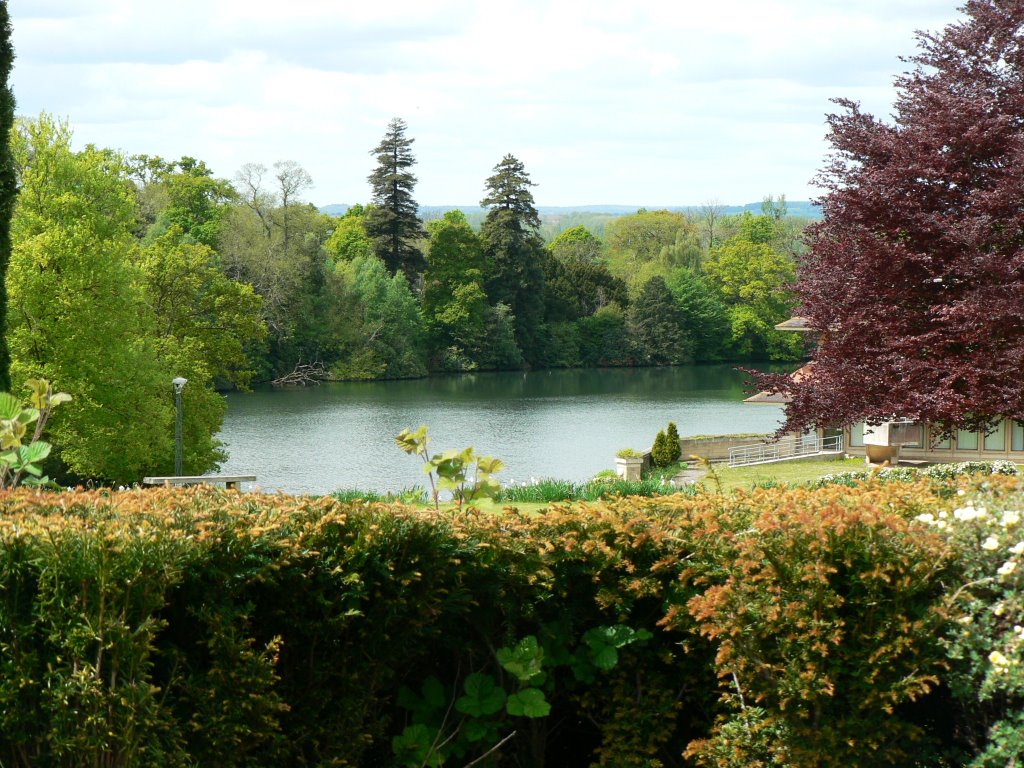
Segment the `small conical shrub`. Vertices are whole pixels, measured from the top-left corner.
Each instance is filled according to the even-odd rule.
[[[672,463],[671,454],[671,448],[665,432],[662,429],[657,435],[652,448],[652,463],[658,467],[667,467]]]
[[[675,463],[679,461],[681,457],[680,439],[678,431],[674,422],[670,421],[667,428],[666,437],[671,453],[671,459],[670,463]]]

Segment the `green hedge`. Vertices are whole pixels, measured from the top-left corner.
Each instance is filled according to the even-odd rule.
[[[621,500],[558,506],[538,515],[431,512],[399,506],[206,490],[0,494],[0,764],[7,766],[374,766],[451,765],[533,766],[924,765],[952,738],[931,726],[932,710],[953,711],[939,686],[948,654],[943,638],[954,617],[947,594],[962,576],[956,543],[916,518],[944,503],[930,485],[870,484],[857,487]]]

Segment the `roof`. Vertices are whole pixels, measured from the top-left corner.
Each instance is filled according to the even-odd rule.
[[[814,329],[810,327],[808,319],[800,316],[794,316],[774,326],[776,330],[783,331],[799,332],[804,333],[814,332]]]
[[[765,391],[761,391],[743,400],[744,404],[749,404],[756,405],[761,404],[784,405],[790,402],[790,398],[782,393]],[[813,370],[814,362],[812,361],[807,363],[789,375],[793,382],[799,382],[810,376]]]

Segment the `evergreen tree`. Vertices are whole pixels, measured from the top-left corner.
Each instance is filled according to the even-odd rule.
[[[659,430],[653,445],[651,453],[651,459],[653,464],[657,467],[668,467],[673,461],[671,448],[666,434],[663,430]]]
[[[678,462],[681,457],[681,448],[679,443],[680,438],[676,424],[670,420],[667,427],[666,436],[671,456],[670,463]]]
[[[630,308],[628,323],[640,363],[654,365],[672,365],[692,361],[693,342],[686,329],[686,320],[675,298],[667,287],[663,278],[659,276],[650,279],[644,286],[640,295]]]
[[[372,188],[373,207],[367,212],[365,225],[367,233],[373,243],[374,252],[385,264],[392,275],[402,269],[412,283],[423,270],[426,264],[418,243],[426,235],[417,213],[419,208],[412,195],[417,179],[409,170],[416,161],[410,149],[415,139],[405,138],[406,122],[396,117],[389,124],[387,132],[379,145],[371,153],[377,158],[378,166],[368,178]]]
[[[9,144],[9,139],[14,120],[15,101],[9,82],[14,56],[11,40],[11,28],[7,1],[0,4],[0,390],[9,391],[11,387],[10,368],[10,354],[7,338],[7,300],[6,275],[11,254],[11,223],[17,191],[14,163]]]
[[[529,187],[534,186],[521,161],[509,154],[494,169],[494,174],[486,181],[486,195],[480,204],[489,209],[480,233],[489,265],[489,270],[486,288],[491,302],[507,304],[515,319],[515,338],[526,362],[533,368],[546,363],[547,331],[544,321],[545,304],[544,245],[538,233],[540,222]]]

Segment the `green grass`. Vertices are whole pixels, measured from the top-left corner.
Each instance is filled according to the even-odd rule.
[[[723,491],[728,492],[737,489],[749,489],[756,486],[767,486],[773,484],[784,486],[806,483],[824,475],[861,469],[865,467],[864,458],[851,458],[843,460],[804,460],[780,462],[733,468],[722,465],[714,465],[714,470],[720,480]],[[710,474],[704,476],[700,482],[706,490],[715,491],[716,486]]]

